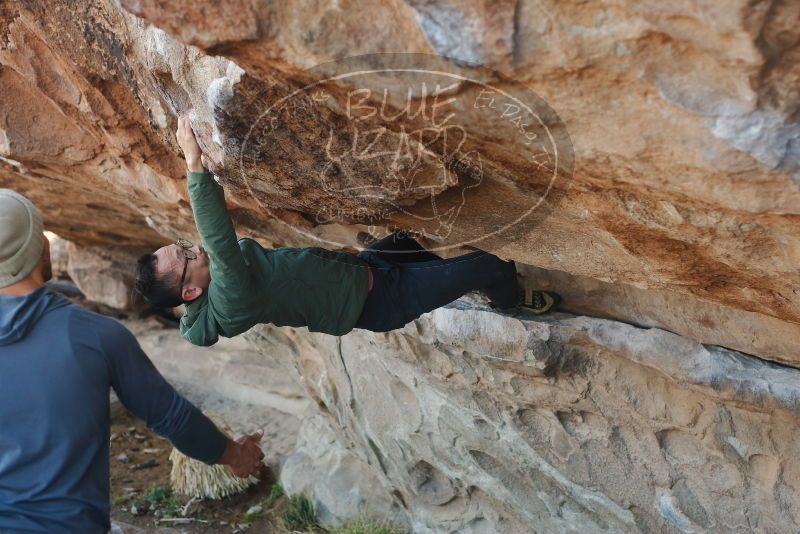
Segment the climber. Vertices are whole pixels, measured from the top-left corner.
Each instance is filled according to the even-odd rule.
[[[68,532],[92,534],[110,531],[109,458],[109,392],[112,387],[124,406],[187,455],[207,463],[228,465],[236,476],[245,477],[259,473],[264,455],[258,446],[260,431],[232,442],[212,422],[167,383],[140,348],[132,334],[116,320],[94,314],[49,291],[45,283],[51,276],[49,243],[43,233],[41,214],[28,199],[8,189],[0,189],[0,532]]]
[[[270,323],[280,326],[307,327],[312,331],[342,336],[354,328],[383,332],[399,328],[425,313],[452,302],[472,290],[482,290],[500,311],[545,313],[555,305],[557,297],[551,293],[523,291],[519,284],[514,263],[480,251],[445,260],[423,249],[415,240],[396,232],[357,254],[331,251],[317,247],[265,249],[252,239],[238,239],[226,208],[223,190],[203,164],[204,157],[186,116],[179,118],[177,137],[188,167],[188,190],[198,232],[204,247],[182,240],[140,258],[137,265],[136,288],[146,301],[157,307],[174,307],[185,303],[186,311],[181,320],[181,333],[193,344],[205,346],[214,344],[220,336],[233,337],[260,323]]]

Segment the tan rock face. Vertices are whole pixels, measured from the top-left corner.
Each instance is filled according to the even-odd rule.
[[[299,352],[298,369],[311,396],[326,409],[306,418],[295,453],[287,459],[281,477],[287,491],[309,491],[326,518],[369,512],[373,506],[419,532],[752,532],[791,532],[797,528],[799,507],[793,458],[796,454],[800,370],[779,367],[729,350],[699,344],[663,330],[641,329],[613,321],[560,314],[543,320],[524,320],[498,315],[480,303],[466,300],[431,313],[401,331],[380,335],[359,331],[340,339],[302,332],[290,332],[285,353]],[[342,476],[362,472],[367,464],[374,467],[345,489]],[[283,358],[271,347],[264,358]],[[260,335],[271,336],[275,328],[259,328]]]
[[[516,260],[532,283],[562,291],[567,311],[633,323],[574,318],[556,324],[498,322],[503,355],[479,334],[484,315],[454,313],[446,328],[424,319],[400,335],[342,338],[344,357],[333,361],[317,336],[272,332],[258,344],[291,347],[312,383],[307,392],[338,414],[314,416],[319,434],[338,435],[357,460],[335,453],[323,466],[296,461],[294,473],[324,472],[330,464],[355,480],[379,480],[386,490],[377,507],[424,519],[426,528],[480,532],[516,529],[533,521],[554,533],[574,519],[591,530],[786,531],[797,528],[797,476],[786,459],[793,457],[794,371],[770,366],[744,353],[800,367],[800,3],[775,0],[710,2],[504,0],[260,2],[160,2],[153,0],[24,1],[0,5],[0,185],[26,192],[43,210],[48,228],[81,246],[155,246],[194,233],[174,132],[177,114],[188,112],[211,166],[224,184],[237,230],[266,244],[354,247],[356,232],[398,225],[424,232],[429,245],[454,255],[464,243]],[[356,383],[342,368],[351,356],[366,367],[388,365]],[[538,124],[508,111],[512,98],[534,104]],[[342,398],[367,398],[385,408],[382,415],[341,403]],[[409,407],[399,428],[385,426],[392,403]],[[452,98],[433,115],[396,114]],[[427,70],[424,79],[396,70],[402,60]],[[334,517],[348,504],[326,500]],[[404,373],[398,383],[389,376],[395,363]],[[757,376],[757,387],[742,377],[742,369]]]
[[[67,273],[88,300],[105,305],[118,310],[141,310],[147,306],[134,292],[134,272],[131,267],[142,254],[150,251],[146,248],[136,247],[105,246],[101,247],[78,247],[71,243],[67,247],[68,260]]]

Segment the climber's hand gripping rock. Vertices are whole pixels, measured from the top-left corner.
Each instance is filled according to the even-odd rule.
[[[202,172],[205,165],[205,159],[192,129],[188,115],[181,115],[178,120],[178,128],[176,134],[177,141],[183,152],[187,167],[190,172]]]

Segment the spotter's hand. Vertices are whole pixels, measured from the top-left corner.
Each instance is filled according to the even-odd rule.
[[[177,141],[183,152],[186,161],[187,167],[190,172],[203,172],[202,152],[191,127],[188,115],[182,115],[178,120],[178,128],[176,134]]]
[[[235,441],[229,439],[227,448],[218,462],[229,467],[232,473],[238,477],[243,478],[250,476],[258,476],[263,466],[263,462],[264,454],[258,445],[263,436],[263,432],[259,431],[252,434],[241,437]]]

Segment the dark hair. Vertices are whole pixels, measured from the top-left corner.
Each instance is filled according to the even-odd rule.
[[[160,277],[156,276],[156,266],[158,259],[154,254],[145,254],[138,259],[136,267],[136,273],[135,288],[136,292],[142,296],[147,303],[157,308],[173,308],[184,303],[179,290],[175,287],[177,284],[177,277],[170,274]]]

